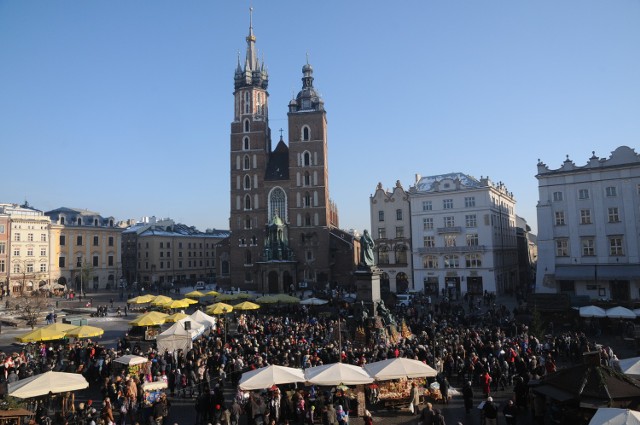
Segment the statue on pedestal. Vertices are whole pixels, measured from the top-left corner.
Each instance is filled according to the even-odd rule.
[[[375,262],[374,251],[375,244],[368,231],[365,229],[362,236],[360,238],[360,244],[361,248],[360,255],[360,266],[363,267],[371,268],[375,266]]]
[[[395,325],[396,323],[390,311],[386,307],[384,303],[384,301],[380,300],[377,307],[377,312],[379,316],[383,319],[385,325]]]

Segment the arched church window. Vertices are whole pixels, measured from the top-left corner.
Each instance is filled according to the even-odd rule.
[[[250,190],[251,188],[251,178],[249,175],[245,175],[244,180],[244,189],[246,190]]]
[[[305,226],[311,226],[312,222],[311,221],[311,216],[308,212],[306,215],[305,213]]]
[[[247,155],[244,156],[244,160],[243,169],[245,170],[249,170],[250,168],[251,163],[250,159],[251,158]]]
[[[251,219],[249,215],[245,216],[245,229],[250,229],[252,227],[251,224]]]
[[[244,132],[249,132],[250,130],[250,121],[247,119],[245,119],[244,122]]]
[[[246,196],[245,194],[245,202],[244,209],[247,210],[251,210],[251,196],[247,194]]]
[[[303,200],[304,204],[303,206],[306,207],[310,207],[311,205],[311,196],[309,192],[305,192]]]
[[[311,164],[311,154],[307,151],[303,153],[303,166],[310,166]]]
[[[311,180],[310,175],[308,171],[305,171],[304,176],[303,185],[306,186],[310,186],[311,184]]]
[[[286,196],[284,191],[280,187],[276,187],[269,193],[269,201],[268,205],[269,211],[269,220],[271,220],[277,212],[277,214],[282,220],[286,222],[287,218]]]
[[[243,150],[250,150],[250,142],[249,137],[244,137],[243,140]],[[248,123],[248,121],[245,122]]]
[[[308,126],[303,126],[302,131],[302,140],[305,141],[309,141],[310,139],[310,130]]]

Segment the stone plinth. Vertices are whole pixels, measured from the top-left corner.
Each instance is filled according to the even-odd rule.
[[[358,302],[363,301],[367,306],[376,305],[381,299],[380,284],[380,280],[382,273],[378,268],[362,268],[357,270],[354,274],[356,278],[357,298]]]

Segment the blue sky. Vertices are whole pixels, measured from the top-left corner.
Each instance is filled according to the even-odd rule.
[[[398,179],[408,189],[416,174],[431,175],[456,171],[504,182],[517,199],[517,212],[536,229],[537,182],[535,178],[537,158],[557,169],[568,154],[578,165],[584,165],[593,152],[605,158],[620,144],[637,148],[640,129],[640,2],[636,0],[532,0],[528,1],[428,0],[395,2],[327,0],[320,2],[254,0],[254,27],[259,51],[269,68],[270,118],[273,135],[286,126],[287,102],[301,88],[301,68],[308,53],[315,72],[315,85],[323,96],[328,114],[330,195],[339,205],[341,228],[370,228],[369,199],[379,181],[391,188]],[[200,1],[0,1],[0,137],[3,174],[0,202],[28,202],[44,211],[62,206],[85,208],[123,219],[152,215],[168,217],[199,228],[229,228],[229,132],[233,109],[233,75],[239,50],[244,55],[250,2],[234,0]]]

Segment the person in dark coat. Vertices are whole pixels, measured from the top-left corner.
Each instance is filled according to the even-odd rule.
[[[513,401],[514,400],[508,400],[508,401],[504,408],[503,407],[503,412],[505,419],[506,424],[509,425],[516,425],[517,420],[517,416],[518,410]]]
[[[471,381],[468,381],[465,385],[462,390],[462,392],[464,403],[466,413],[468,414],[470,413],[472,408],[473,408],[473,398],[474,396]]]

